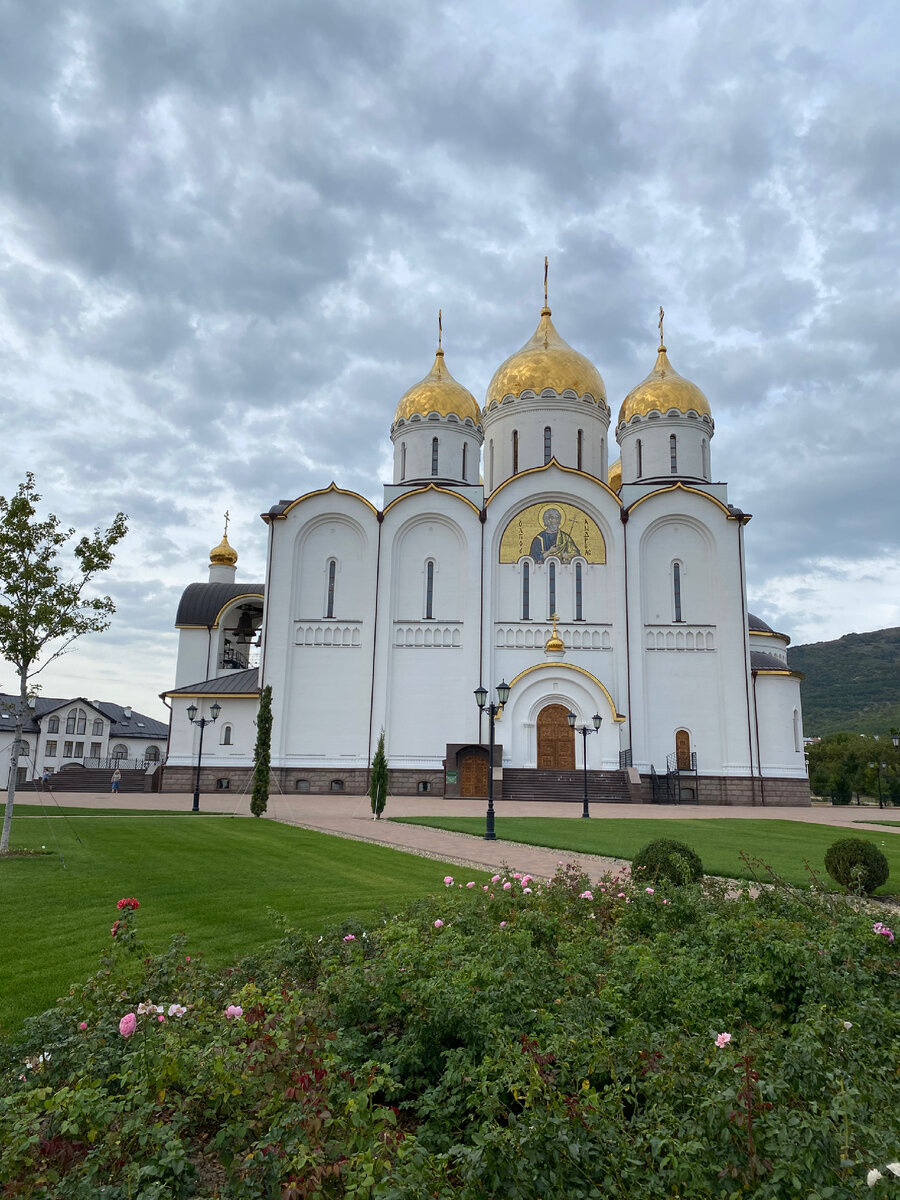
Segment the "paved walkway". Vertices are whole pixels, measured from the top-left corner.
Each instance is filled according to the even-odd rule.
[[[340,836],[375,843],[457,865],[493,870],[506,864],[539,877],[552,877],[560,860],[577,859],[592,877],[624,866],[624,860],[532,847],[500,839],[490,842],[479,837],[372,818],[368,796],[272,794],[269,799],[267,819]],[[900,834],[900,829],[874,823],[879,819],[900,821],[900,809],[819,806],[792,808],[596,804],[591,807],[595,817],[635,819],[735,819],[788,820],[827,825],[850,831],[861,828]],[[91,807],[100,816],[105,808],[189,812],[193,801],[190,794],[119,795],[58,793],[51,801],[63,807]],[[405,796],[387,798],[386,814],[390,816],[485,816],[485,801]],[[504,801],[497,804],[497,817],[522,816],[581,819],[581,804]],[[200,804],[202,811],[249,817],[249,795],[201,794]],[[40,796],[22,793],[17,798],[24,803],[40,802]]]

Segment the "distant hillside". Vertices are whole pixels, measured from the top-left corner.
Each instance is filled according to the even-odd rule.
[[[832,641],[788,647],[788,661],[791,668],[803,672],[805,679],[801,687],[805,736],[818,736],[839,731],[885,735],[891,727],[900,728],[900,627],[860,634],[849,634]]]

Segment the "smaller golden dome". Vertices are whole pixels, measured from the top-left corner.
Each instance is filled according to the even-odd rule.
[[[608,485],[613,492],[618,492],[622,485],[622,464],[620,458],[608,469]]]
[[[534,335],[521,349],[507,359],[495,372],[487,389],[485,411],[509,393],[517,397],[528,389],[539,395],[545,388],[551,388],[560,395],[567,390],[573,390],[577,396],[590,395],[598,405],[606,406],[605,386],[598,370],[586,357],[575,350],[558,334],[552,322],[550,308],[545,306],[541,311],[541,317]]]
[[[619,413],[618,424],[628,423],[634,415],[645,416],[654,411],[665,413],[674,409],[683,415],[693,410],[701,417],[712,418],[707,398],[696,385],[680,376],[669,364],[665,345],[660,344],[657,360],[652,372],[626,396]]]
[[[219,544],[210,551],[210,565],[222,565],[235,566],[238,560],[238,554],[229,543],[227,537],[226,533]]]
[[[445,366],[443,349],[439,347],[431,371],[419,382],[407,390],[401,398],[395,412],[394,421],[408,420],[415,414],[425,417],[430,413],[435,412],[442,416],[453,414],[464,420],[470,417],[477,425],[480,421],[480,408],[473,395],[461,384],[456,381]]]
[[[552,634],[545,644],[545,652],[556,653],[565,651],[565,645],[563,639],[560,637],[557,628],[557,614],[552,614],[553,628]]]

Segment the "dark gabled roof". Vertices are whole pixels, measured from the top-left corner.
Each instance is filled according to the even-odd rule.
[[[24,726],[24,732],[39,733],[40,722],[59,709],[76,703],[99,713],[111,721],[110,738],[166,738],[168,734],[167,724],[131,709],[131,716],[126,718],[124,706],[104,701],[90,701],[82,697],[63,699],[37,696],[29,719]],[[17,696],[0,694],[0,712],[19,701]],[[0,731],[14,728],[14,720],[0,720]]]
[[[165,697],[210,695],[217,696],[257,696],[259,692],[259,668],[252,668],[189,685],[163,693]]]
[[[223,607],[239,597],[258,598],[264,594],[264,583],[195,583],[188,585],[182,595],[177,612],[175,623],[176,627],[200,626],[205,627],[214,626]]]

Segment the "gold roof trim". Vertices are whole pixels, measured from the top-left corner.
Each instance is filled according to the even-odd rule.
[[[420,495],[426,492],[433,491],[448,495],[470,506],[476,514],[480,515],[481,509],[470,500],[452,489],[431,483],[407,491],[394,498],[385,508],[383,515],[386,515],[396,505],[415,495]]]
[[[590,679],[600,690],[606,698],[613,716],[614,723],[622,723],[626,721],[626,716],[618,713],[616,707],[608,690],[602,682],[588,670],[575,664],[556,661],[552,662],[535,664],[526,668],[515,676],[510,683],[510,689],[521,679],[533,672],[544,670],[563,670],[572,671],[583,675]]]
[[[539,324],[532,338],[496,370],[488,387],[485,402],[485,411],[509,394],[518,397],[525,391],[534,391],[538,396],[547,387],[561,395],[565,390],[573,390],[578,396],[589,395],[599,405],[608,407],[604,382],[598,370],[586,357],[575,350],[559,335],[552,322],[550,308],[545,306],[541,311]]]
[[[426,416],[434,411],[441,416],[457,415],[462,421],[470,417],[476,425],[480,423],[481,415],[479,406],[472,393],[452,377],[444,362],[444,350],[439,346],[430,372],[420,381],[407,390],[399,401],[394,418],[394,424],[402,420],[408,420],[414,415]]]
[[[715,497],[704,491],[679,482],[658,488],[640,497],[628,506],[628,512],[631,512],[644,502],[661,494],[679,489],[696,495],[713,503],[725,514],[727,519],[736,519],[728,507]],[[750,514],[743,514],[744,522],[750,519]]]
[[[364,497],[357,493],[337,486],[333,481],[327,488],[317,489],[298,497],[287,506],[282,513],[274,514],[268,511],[259,515],[267,523],[273,520],[283,520],[292,509],[299,504],[318,496],[335,493],[356,499],[369,508],[373,515],[377,515],[378,511],[372,503]]]
[[[610,489],[608,484],[598,477],[561,463],[553,456],[548,463],[522,470],[502,481],[485,499],[486,507],[506,487],[529,475],[555,468],[563,472],[583,478],[606,489],[617,503],[622,507],[622,502],[618,495]]]
[[[618,425],[629,422],[634,416],[644,417],[655,411],[665,413],[674,409],[683,415],[693,410],[701,417],[712,418],[708,400],[697,386],[677,373],[669,362],[665,345],[660,344],[655,366],[648,376],[627,394],[619,412]]]

